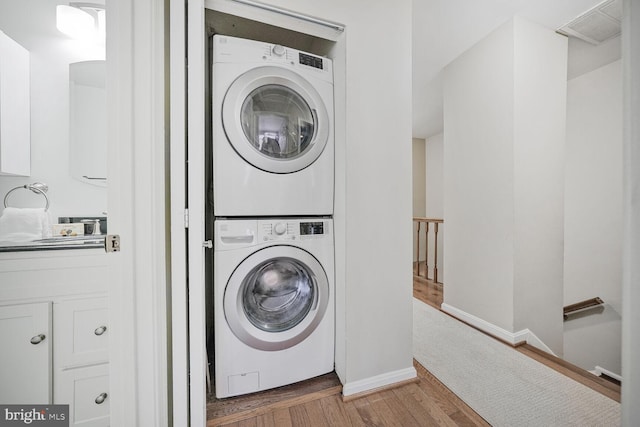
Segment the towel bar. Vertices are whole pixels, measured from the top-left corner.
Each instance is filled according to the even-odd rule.
[[[46,194],[48,187],[47,185],[42,183],[37,182],[32,184],[27,184],[13,188],[7,192],[4,198],[4,208],[8,207],[7,202],[9,196],[13,191],[24,188],[30,190],[35,193],[40,194],[45,198],[46,202],[45,211],[48,211],[50,205],[48,197]]]

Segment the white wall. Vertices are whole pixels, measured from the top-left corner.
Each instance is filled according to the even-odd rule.
[[[444,110],[445,139],[444,144],[444,213],[447,226],[444,251],[447,279],[444,302],[509,331],[513,331],[513,249],[514,245],[513,172],[513,137],[514,131],[513,20],[498,29],[455,60],[445,69]]]
[[[565,133],[566,38],[517,17],[492,33],[450,64],[445,72],[444,212],[447,228],[444,247],[447,276],[445,304],[512,334],[528,328],[555,352],[562,353],[562,164]]]
[[[106,189],[78,181],[71,177],[69,163],[69,63],[95,59],[104,59],[104,48],[98,49],[72,41],[55,30],[55,7],[58,2],[54,0],[35,0],[26,7],[25,2],[18,0],[4,0],[0,5],[0,28],[30,51],[31,69],[31,177],[0,177],[0,198],[13,187],[39,181],[50,185],[48,194],[51,204],[51,210],[54,216],[102,216],[102,212],[107,210],[106,201]],[[44,199],[40,196],[25,190],[12,193],[9,205],[19,207],[44,206]],[[43,32],[35,34],[33,28],[37,28]],[[0,213],[5,207],[0,203]]]
[[[565,257],[564,304],[569,305],[598,295],[619,312],[621,307],[622,206],[622,69],[620,60],[569,81],[567,95],[567,130],[565,172]]]
[[[440,133],[426,139],[426,216],[429,218],[444,219],[444,134]],[[444,283],[444,249],[443,245],[446,226],[446,218],[444,223],[439,225],[439,230],[437,239],[438,249],[438,281]],[[429,265],[429,277],[433,277],[433,267],[435,263],[433,259],[435,253],[434,249],[435,239],[435,235],[431,235],[429,241],[429,252],[430,256]]]
[[[430,218],[443,218],[444,214],[444,134],[441,133],[426,139],[426,215]]]
[[[565,163],[565,199],[564,306],[598,296],[606,302],[602,313],[564,322],[564,359],[590,371],[597,365],[619,374],[621,370],[620,350],[621,346],[622,282],[622,141],[622,66],[619,60],[569,81],[568,85],[566,158]],[[593,339],[598,339],[599,346],[593,346]]]
[[[412,204],[414,217],[425,217],[426,201],[425,203],[426,191],[426,154],[425,150],[426,142],[424,139],[413,138],[412,143],[412,177],[413,199]],[[413,245],[413,260],[416,260],[417,237],[416,232],[417,226],[414,222]],[[420,245],[420,260],[424,260],[425,250],[424,245]]]
[[[424,217],[426,213],[426,142],[424,139],[412,138],[412,177],[413,199],[412,203],[413,211],[413,216],[420,217]]]
[[[564,149],[566,135],[567,47],[567,38],[547,29],[520,19],[515,19],[515,66],[514,155],[513,164],[515,232],[514,261],[514,331],[529,329],[558,355],[562,354],[563,327],[562,316],[563,259]]]
[[[344,343],[337,344],[336,360],[345,382],[344,394],[348,394],[415,374],[412,365],[412,342],[411,215],[412,211],[411,176],[411,2],[390,3],[379,1],[348,1],[302,2],[294,0],[269,0],[269,4],[344,24],[347,30],[338,44],[346,53],[346,64],[338,65],[344,90],[346,106],[346,141],[336,151],[336,182],[335,231],[345,234],[336,238],[336,275],[338,292],[344,292],[344,320],[338,312],[337,328],[344,328]],[[385,59],[371,66],[371,58],[378,57],[380,52],[385,52]],[[379,28],[382,22],[392,30],[382,35]]]

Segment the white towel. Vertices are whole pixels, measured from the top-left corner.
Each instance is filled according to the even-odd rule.
[[[0,217],[0,241],[21,242],[26,242],[40,239],[51,236],[51,221],[50,214],[43,208],[20,208],[6,207]]]

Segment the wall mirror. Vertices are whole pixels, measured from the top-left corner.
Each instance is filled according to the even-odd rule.
[[[106,89],[105,85],[106,73],[106,63],[102,60],[96,60],[73,63],[69,65],[69,83],[70,95],[69,100],[70,172],[74,178],[87,183],[106,187],[106,158],[107,154],[106,119]]]
[[[97,29],[104,28],[105,17],[104,0],[94,0],[90,3],[72,3],[85,6],[85,18],[96,28],[96,36],[72,35],[61,32],[59,6],[70,8],[69,2],[57,0],[1,0],[0,5],[0,30],[27,51],[29,56],[29,83],[30,171],[29,176],[0,175],[0,200],[13,188],[36,182],[47,183],[51,215],[55,221],[60,217],[104,217],[107,210],[106,154],[106,125],[105,50],[104,35]],[[43,207],[43,198],[29,191],[16,191],[11,195],[10,206],[20,208]],[[5,207],[0,202],[0,216]]]

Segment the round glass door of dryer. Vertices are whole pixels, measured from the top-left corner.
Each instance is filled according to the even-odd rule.
[[[257,168],[272,173],[293,173],[308,167],[321,155],[327,143],[330,132],[330,123],[326,107],[320,95],[311,83],[295,72],[280,67],[266,66],[250,70],[238,77],[231,85],[225,95],[222,108],[223,127],[228,140],[236,152],[247,162]]]
[[[315,329],[325,313],[329,298],[329,288],[326,273],[315,257],[301,249],[285,245],[269,247],[254,253],[241,263],[229,279],[224,296],[224,307],[226,320],[234,335],[249,346],[263,350],[272,351],[282,350],[298,344],[310,335]]]
[[[296,92],[286,86],[269,84],[257,88],[248,95],[241,108],[240,118],[245,138],[258,151],[269,158],[290,160],[304,155],[306,150],[310,148],[315,132],[317,121],[313,112],[305,100]]]

